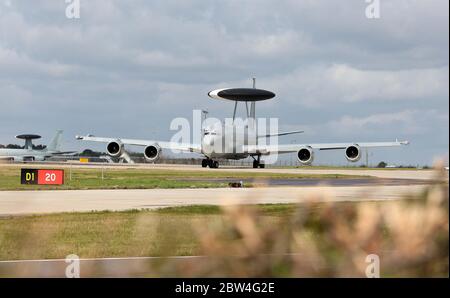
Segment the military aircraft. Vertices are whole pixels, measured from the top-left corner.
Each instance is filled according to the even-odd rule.
[[[162,148],[180,151],[193,152],[201,154],[205,157],[202,161],[202,167],[219,168],[219,159],[228,159],[237,160],[252,157],[254,168],[264,168],[265,164],[260,157],[296,152],[299,163],[305,165],[311,164],[314,159],[314,150],[343,150],[346,159],[351,162],[356,162],[360,160],[363,148],[390,147],[408,145],[409,141],[379,142],[360,142],[304,144],[268,144],[267,139],[292,134],[302,133],[303,131],[280,132],[259,134],[256,123],[256,102],[274,98],[275,94],[269,91],[255,88],[255,84],[253,80],[253,88],[227,88],[210,91],[207,96],[216,99],[234,101],[234,111],[231,123],[216,123],[206,127],[202,131],[201,143],[196,144],[192,143],[170,142],[155,140],[130,139],[114,137],[96,137],[92,135],[76,136],[78,140],[107,143],[106,150],[110,156],[124,159],[129,162],[133,162],[123,147],[127,145],[144,146],[144,158],[150,162],[155,162],[161,155]],[[245,103],[247,118],[243,121],[235,121],[237,107],[239,102]],[[227,136],[227,131],[232,131],[232,137]],[[247,104],[250,103],[250,110]]]
[[[25,145],[23,149],[18,149],[0,148],[0,160],[19,161],[43,161],[48,158],[57,155],[62,155],[71,153],[75,152],[63,152],[60,150],[63,131],[58,129],[55,135],[49,144],[45,149],[41,150],[37,150],[33,148],[32,140],[40,139],[42,137],[40,135],[32,134],[27,134],[17,135],[16,138],[20,139],[25,140]]]

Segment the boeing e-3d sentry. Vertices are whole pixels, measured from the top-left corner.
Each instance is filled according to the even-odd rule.
[[[58,129],[55,135],[49,144],[44,150],[40,150],[33,149],[32,139],[33,140],[41,138],[41,136],[34,134],[24,134],[16,136],[16,138],[25,140],[25,145],[23,149],[16,149],[0,148],[0,160],[17,161],[43,161],[48,158],[57,155],[69,154],[75,152],[63,152],[60,150],[63,131]]]
[[[261,158],[268,155],[290,153],[296,152],[298,161],[304,165],[312,164],[314,157],[314,150],[343,150],[347,161],[356,162],[360,160],[362,148],[387,147],[392,147],[410,144],[408,141],[382,142],[359,142],[337,143],[303,144],[269,144],[263,139],[304,132],[302,131],[294,131],[259,135],[256,126],[256,119],[255,110],[257,101],[267,100],[275,97],[274,93],[266,90],[258,89],[253,84],[253,88],[229,88],[214,90],[208,93],[209,98],[234,101],[233,122],[229,123],[218,123],[208,126],[202,130],[202,135],[200,144],[157,141],[158,140],[148,140],[96,137],[92,135],[82,136],[75,136],[79,140],[107,143],[106,150],[110,156],[120,158],[132,162],[123,145],[129,145],[144,146],[144,158],[150,162],[156,161],[161,155],[161,149],[167,149],[199,153],[205,157],[202,161],[202,167],[219,168],[219,159],[228,159],[237,160],[252,157],[254,168],[264,168],[264,163]],[[243,121],[235,121],[237,107],[239,102],[244,102],[247,112],[247,118]],[[226,131],[234,131],[232,139],[226,137]],[[250,111],[247,104],[250,103]],[[221,143],[221,146],[214,146]]]

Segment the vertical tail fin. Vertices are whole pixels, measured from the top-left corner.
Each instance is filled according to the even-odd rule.
[[[46,149],[48,150],[46,151],[60,151],[61,147],[61,142],[62,138],[63,130],[57,130],[55,135],[51,141],[48,145]]]

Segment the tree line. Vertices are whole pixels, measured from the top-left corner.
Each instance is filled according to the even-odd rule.
[[[21,146],[16,144],[12,144],[4,145],[0,144],[0,148],[5,149],[25,149],[25,146]],[[32,149],[37,150],[42,150],[46,148],[48,146],[44,145],[32,145]]]

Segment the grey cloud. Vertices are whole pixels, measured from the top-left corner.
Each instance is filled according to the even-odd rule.
[[[448,67],[433,69],[413,69],[396,71],[364,70],[353,68],[347,65],[335,64],[327,66],[321,65],[304,69],[299,69],[295,71],[273,79],[271,83],[272,88],[276,88],[287,99],[302,105],[323,106],[333,102],[351,103],[361,101],[377,101],[381,103],[394,100],[412,101],[427,98],[446,98],[449,94],[448,79]]]

